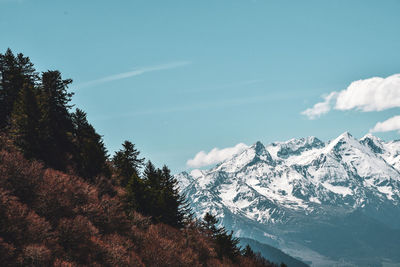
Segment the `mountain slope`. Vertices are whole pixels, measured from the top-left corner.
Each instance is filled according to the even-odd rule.
[[[358,231],[354,223],[362,214],[366,219],[363,223],[374,225],[383,231],[393,233],[393,237],[398,235],[396,229],[400,229],[400,141],[385,142],[371,135],[367,135],[358,140],[347,132],[328,142],[324,142],[314,137],[295,139],[284,142],[275,142],[265,147],[261,142],[257,142],[242,152],[209,170],[194,170],[190,174],[185,172],[176,175],[183,191],[191,201],[192,208],[200,215],[208,211],[215,213],[226,227],[236,231],[238,236],[255,239],[260,242],[276,246],[317,266],[330,265],[335,262],[347,262],[359,265],[366,263],[357,259],[365,251],[373,251],[365,256],[372,258],[375,266],[379,266],[379,259],[386,259],[400,262],[400,259],[384,250],[374,249],[379,245],[364,236],[369,232],[365,232],[356,237],[349,235],[350,231]],[[313,237],[313,230],[322,235],[333,230],[338,231],[344,243],[369,248],[346,251],[341,250],[342,244],[326,242],[326,246],[313,246],[319,242],[317,236]]]

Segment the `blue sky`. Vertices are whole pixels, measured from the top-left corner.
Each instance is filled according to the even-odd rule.
[[[122,142],[127,139],[135,143],[145,156],[159,165],[166,164],[175,172],[187,169],[186,161],[202,150],[209,151],[213,148],[232,147],[239,143],[251,144],[259,140],[264,143],[313,135],[325,141],[334,138],[345,130],[360,138],[378,123],[400,114],[398,102],[389,107],[383,104],[372,110],[359,105],[352,108],[337,110],[333,101],[331,111],[311,119],[300,113],[312,107],[330,93],[343,91],[354,81],[376,77],[386,77],[400,73],[400,0],[373,1],[364,0],[338,1],[319,0],[315,1],[218,0],[202,1],[84,1],[0,0],[0,51],[4,52],[8,46],[14,51],[28,55],[40,71],[59,69],[66,78],[73,78],[74,104],[86,111],[91,122],[102,135],[110,152],[119,149]],[[388,140],[400,138],[398,131],[376,132],[376,135]]]

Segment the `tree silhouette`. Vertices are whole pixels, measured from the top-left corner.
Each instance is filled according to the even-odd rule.
[[[43,152],[40,156],[49,166],[61,170],[65,170],[68,162],[68,157],[72,154],[73,148],[71,137],[73,129],[72,119],[68,109],[72,107],[69,103],[73,94],[67,92],[67,87],[73,81],[70,79],[63,80],[59,71],[46,71],[42,75],[40,90],[40,99],[42,115],[41,122],[41,136],[43,148]]]
[[[11,134],[14,140],[16,145],[21,148],[24,154],[28,158],[33,158],[40,153],[41,149],[40,136],[40,112],[37,100],[37,96],[34,91],[33,85],[29,84],[25,84],[21,91],[19,93],[19,97],[16,101],[14,107],[11,118]]]
[[[18,98],[21,90],[25,87],[34,86],[38,79],[38,75],[34,67],[29,58],[22,55],[20,52],[16,57],[10,49],[7,49],[4,55],[0,54],[0,129],[3,129],[10,125],[11,114],[14,108],[14,104]]]
[[[115,154],[112,160],[114,168],[116,169],[117,175],[117,180],[121,186],[125,187],[128,183],[133,174],[138,175],[140,169],[143,165],[144,159],[139,157],[140,152],[136,149],[134,144],[129,141],[126,141],[122,144],[123,148],[117,152]]]
[[[219,220],[215,216],[208,212],[207,212],[203,218],[202,226],[213,240],[215,249],[219,258],[227,257],[234,262],[240,254],[240,249],[238,246],[239,242],[238,238],[233,237],[233,230],[229,234],[224,227],[217,227]]]
[[[88,179],[92,182],[97,175],[102,174],[109,175],[110,172],[106,165],[107,157],[107,151],[100,135],[96,132],[94,128],[87,120],[86,113],[80,109],[76,109],[75,113],[72,114],[72,121],[74,129],[73,132],[73,137],[74,151],[73,155],[77,170],[79,175]]]

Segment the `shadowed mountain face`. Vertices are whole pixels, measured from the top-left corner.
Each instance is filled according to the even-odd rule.
[[[295,139],[284,142],[276,142],[266,146],[258,142],[212,169],[204,171],[194,170],[191,174],[184,172],[176,175],[183,192],[187,195],[193,209],[200,215],[208,211],[215,213],[227,228],[235,230],[238,236],[253,239],[276,247],[315,266],[330,266],[336,264],[343,266],[380,266],[384,263],[391,264],[400,264],[400,204],[400,141],[385,142],[371,135],[367,135],[358,140],[346,132],[330,142],[323,142],[314,137]]]

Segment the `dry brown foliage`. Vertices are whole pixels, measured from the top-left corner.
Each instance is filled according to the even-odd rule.
[[[125,193],[122,188],[115,187],[108,189],[103,186],[113,186],[109,183],[90,184],[79,177],[50,169],[45,169],[41,163],[27,160],[0,135],[0,197],[0,260],[2,266],[54,266],[61,267],[84,266],[235,266],[230,260],[218,260],[210,239],[195,224],[189,225],[184,229],[178,229],[162,224],[153,225],[149,218],[135,212],[126,215],[122,199]],[[240,257],[236,265],[245,266],[258,266],[253,260]],[[104,188],[99,188],[97,184],[101,184]]]

